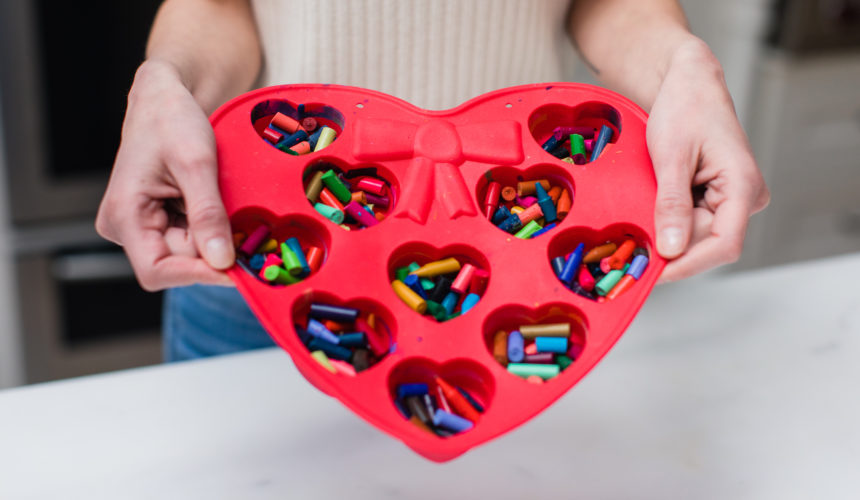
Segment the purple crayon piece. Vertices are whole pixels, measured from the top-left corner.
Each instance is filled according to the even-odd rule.
[[[472,428],[474,424],[469,420],[444,410],[440,408],[436,410],[433,416],[433,426],[439,426],[457,433],[466,431]]]
[[[593,138],[595,134],[595,130],[591,127],[577,126],[570,127],[566,126],[558,126],[553,131],[553,137],[560,141],[572,134],[578,134],[587,139]]]
[[[368,204],[374,205],[374,207],[380,207],[387,208],[390,203],[390,199],[385,196],[379,196],[366,192],[365,194]]]
[[[306,331],[313,336],[334,344],[339,344],[339,338],[321,323],[314,319],[309,319],[308,322]]]
[[[268,226],[261,224],[249,235],[239,248],[240,252],[246,255],[250,255],[254,254],[256,250],[270,234]]]
[[[345,211],[357,221],[366,227],[374,226],[380,222],[365,208],[356,201],[351,201],[344,207]]]
[[[525,363],[542,364],[550,364],[554,363],[554,354],[550,352],[543,352],[545,353],[540,353],[525,355],[523,362]]]

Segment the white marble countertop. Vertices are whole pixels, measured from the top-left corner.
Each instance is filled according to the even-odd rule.
[[[625,336],[594,371],[550,409],[518,429],[447,464],[431,463],[357,418],[337,402],[316,391],[298,375],[285,353],[272,349],[208,360],[155,367],[0,391],[0,499],[170,499],[348,498],[353,499],[414,498],[439,500],[485,498],[680,499],[860,499],[860,305],[860,254],[751,273],[698,279],[657,289]]]

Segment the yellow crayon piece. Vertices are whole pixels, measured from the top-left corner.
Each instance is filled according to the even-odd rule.
[[[334,129],[324,126],[321,131],[320,135],[313,151],[315,152],[323,149],[332,143],[336,136]]]
[[[520,206],[513,206],[510,211],[513,214],[518,214],[524,211],[526,209]]]
[[[271,238],[266,241],[258,248],[257,253],[267,253],[274,252],[279,249],[279,245],[276,239]]]
[[[459,271],[461,267],[459,261],[455,258],[451,257],[442,260],[430,262],[422,266],[409,274],[415,275],[422,278],[429,278],[445,274],[453,273]]]
[[[519,330],[522,335],[525,339],[532,339],[536,337],[569,337],[570,333],[570,323],[556,323],[554,324],[532,325],[525,325],[520,327]]]
[[[395,293],[406,305],[420,314],[424,314],[427,308],[427,304],[425,300],[408,286],[400,280],[393,280],[391,285]]]
[[[317,350],[310,353],[311,357],[314,359],[327,370],[332,373],[337,373],[336,369],[330,362],[330,361],[324,352],[320,350]]]

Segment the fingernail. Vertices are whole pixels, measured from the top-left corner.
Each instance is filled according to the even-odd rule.
[[[217,269],[224,269],[232,265],[233,261],[233,254],[226,240],[221,237],[216,237],[207,241],[206,246],[206,258],[210,265]]]
[[[662,230],[660,239],[658,241],[658,249],[660,254],[673,256],[679,254],[683,251],[682,231],[678,228],[670,227]]]

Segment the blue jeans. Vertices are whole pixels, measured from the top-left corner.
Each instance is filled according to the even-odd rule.
[[[247,304],[235,288],[195,285],[187,287],[167,290],[165,294],[163,315],[164,351],[165,360],[169,362],[207,357],[266,347],[270,347],[275,345],[251,311]]]

